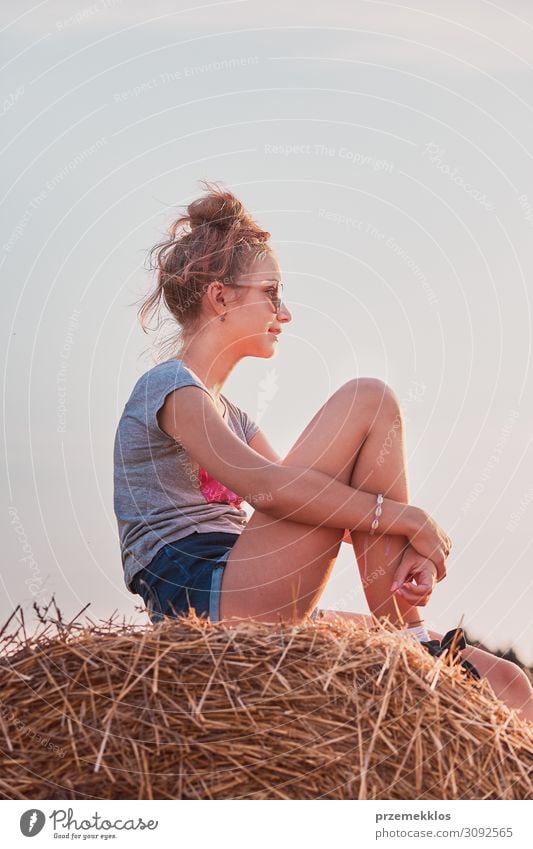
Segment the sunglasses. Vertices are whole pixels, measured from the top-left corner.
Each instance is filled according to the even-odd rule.
[[[247,288],[255,289],[266,293],[274,306],[276,313],[280,311],[283,300],[283,284],[280,280],[276,287],[271,287],[265,290],[261,289],[256,285],[248,284],[239,284],[231,282],[223,281],[225,286],[226,285],[234,286],[240,288]]]

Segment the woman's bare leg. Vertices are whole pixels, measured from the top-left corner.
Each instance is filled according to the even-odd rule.
[[[220,599],[220,619],[226,626],[248,618],[269,622],[297,622],[309,615],[323,591],[335,562],[345,529],[304,524],[274,517],[255,509],[246,526],[228,556],[223,575]],[[378,402],[378,384],[370,379],[355,379],[341,386],[322,406],[313,417],[283,460],[283,464],[315,469],[324,473],[348,486],[356,458],[374,418]]]
[[[229,555],[223,577],[220,607],[220,620],[256,619],[260,621],[300,621],[310,613],[323,592],[338,553],[344,530],[323,526],[318,527],[274,518],[256,509]],[[382,381],[363,378],[351,381],[343,386],[321,407],[283,460],[284,464],[316,469],[341,482],[353,485],[355,465],[360,454],[364,450],[366,468],[374,453],[374,446],[383,444],[400,408],[394,394]],[[396,613],[388,591],[385,581],[373,583],[370,598],[381,603],[385,600],[381,615],[389,615],[396,625],[403,621]],[[397,546],[405,542],[404,538],[391,537],[388,543],[392,550],[383,552],[384,560],[379,564],[391,574],[397,563]],[[388,489],[398,492],[396,461],[387,465],[380,479],[374,478],[373,485],[383,484]],[[418,619],[417,610],[399,601],[400,612]]]
[[[403,415],[397,397],[389,390],[384,394],[378,415],[384,426],[372,428],[357,458],[350,484],[355,488],[370,492],[381,493],[394,500],[405,503],[409,502]],[[395,572],[401,560],[402,553],[409,540],[405,537],[387,535],[371,536],[367,533],[354,531],[351,536],[369,609],[378,618],[388,618],[395,625],[409,625],[422,619],[423,615],[418,608],[412,606],[398,595],[392,596],[389,590]]]
[[[488,680],[496,696],[509,707],[516,710],[520,718],[533,722],[533,689],[527,675],[514,663],[498,657],[479,648],[470,645],[461,650],[462,657],[474,664],[481,675]],[[371,627],[373,621],[371,616],[343,611],[321,609],[320,618],[324,621],[333,621],[337,618],[346,621],[352,622],[358,626]],[[430,639],[442,640],[443,635],[435,631],[429,630]]]

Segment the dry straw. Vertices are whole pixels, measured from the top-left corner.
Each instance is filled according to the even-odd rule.
[[[53,601],[44,611],[34,606],[40,621],[34,635],[28,636],[21,610],[16,609],[0,633],[1,731],[0,797],[6,799],[525,799],[533,796],[533,726],[496,699],[487,681],[469,679],[460,666],[450,666],[389,626],[365,628],[343,621],[310,620],[295,626],[246,622],[231,630],[192,616],[139,628],[124,621],[65,623]]]

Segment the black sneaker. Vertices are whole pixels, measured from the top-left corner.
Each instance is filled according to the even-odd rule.
[[[456,628],[447,632],[440,643],[438,640],[421,641],[421,645],[433,656],[440,656],[448,649],[448,656],[454,661],[459,660],[462,666],[470,676],[478,680],[481,679],[481,675],[474,665],[462,657],[460,650],[468,646],[462,628]]]

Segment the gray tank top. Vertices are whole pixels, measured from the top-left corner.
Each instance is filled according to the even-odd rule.
[[[195,385],[213,397],[201,380],[177,358],[156,365],[139,378],[125,406],[117,427],[114,444],[114,510],[117,520],[125,582],[130,592],[133,575],[149,564],[162,546],[194,533],[220,532],[241,533],[247,521],[247,514],[241,506],[242,498],[214,479],[189,456],[184,448],[160,429],[156,416],[168,394],[181,387]],[[239,438],[248,443],[259,429],[258,425],[242,410],[220,394],[225,406],[224,421]]]

